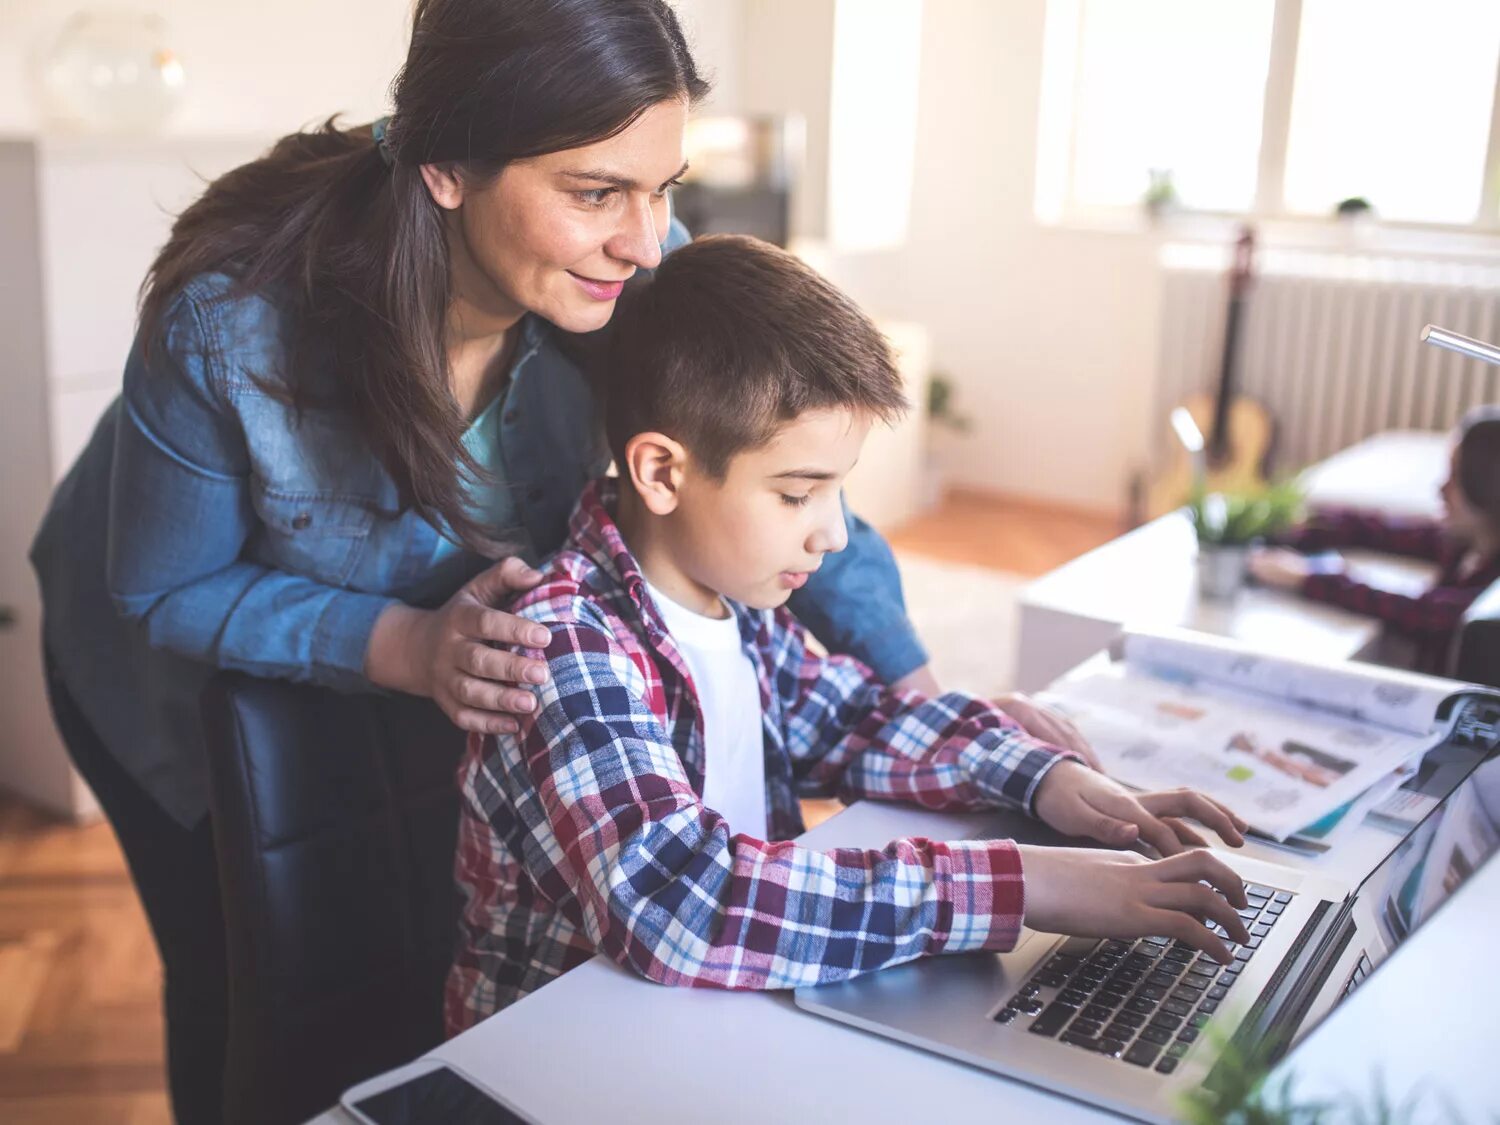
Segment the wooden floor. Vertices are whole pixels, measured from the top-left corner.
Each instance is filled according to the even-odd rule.
[[[171,1121],[163,1079],[162,1023],[159,1007],[160,972],[151,938],[111,830],[104,823],[81,828],[59,823],[0,796],[0,1121],[7,1125],[141,1125]],[[1052,510],[1035,504],[961,492],[889,537],[894,545],[955,562],[989,566],[1013,573],[1036,576],[1114,537],[1121,529],[1107,516]],[[809,803],[809,822],[825,818],[837,806]]]

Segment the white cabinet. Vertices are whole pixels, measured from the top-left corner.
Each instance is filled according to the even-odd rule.
[[[71,770],[50,721],[40,662],[40,604],[26,554],[55,482],[63,476],[88,439],[100,414],[116,394],[133,332],[138,289],[155,252],[168,235],[173,216],[200,193],[207,180],[264,150],[269,138],[181,138],[150,140],[0,137],[0,605],[11,611],[12,623],[0,626],[0,786],[43,806],[75,817],[89,814],[93,800]]]

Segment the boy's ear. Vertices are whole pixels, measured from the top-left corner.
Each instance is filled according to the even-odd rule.
[[[679,443],[660,432],[644,432],[628,440],[624,451],[625,463],[621,468],[648,509],[655,515],[669,515],[678,505],[679,491],[687,461],[686,449]]]

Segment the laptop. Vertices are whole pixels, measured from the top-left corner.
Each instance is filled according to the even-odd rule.
[[[1224,1078],[1212,1070],[1219,1048],[1203,1032],[1211,1019],[1240,1052],[1257,1051],[1274,1061],[1365,980],[1474,870],[1500,848],[1500,700],[1475,694],[1456,698],[1454,726],[1445,746],[1468,748],[1471,764],[1460,781],[1357,887],[1318,875],[1219,851],[1245,881],[1249,906],[1239,912],[1251,936],[1228,967],[1171,939],[1103,940],[1065,937],[1025,930],[1013,952],[927,958],[842,983],[798,989],[795,1003],[810,1012],[1150,1122],[1176,1120],[1183,1092]]]

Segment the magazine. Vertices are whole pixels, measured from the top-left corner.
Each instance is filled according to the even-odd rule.
[[[1230,640],[1195,633],[1127,631],[1108,663],[1092,663],[1054,685],[1040,697],[1070,718],[1095,748],[1106,771],[1123,783],[1147,790],[1189,785],[1230,806],[1260,832],[1282,842],[1307,829],[1326,838],[1333,826],[1357,822],[1374,801],[1390,796],[1391,779],[1445,739],[1448,725],[1437,721],[1446,700],[1461,691],[1485,689],[1428,676],[1354,663],[1332,666],[1268,655]]]

